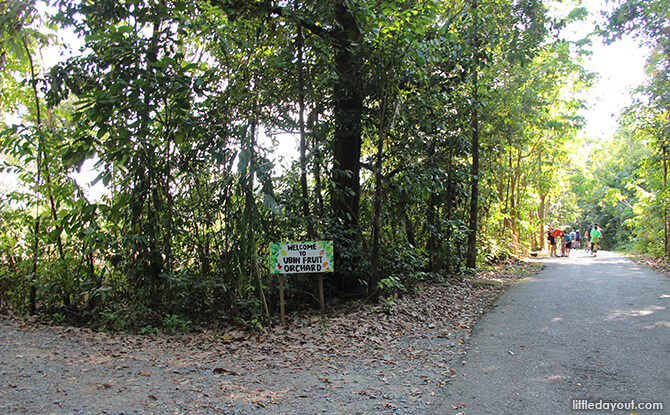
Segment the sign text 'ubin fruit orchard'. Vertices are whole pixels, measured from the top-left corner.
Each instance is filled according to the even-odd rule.
[[[282,243],[273,243],[270,247],[270,251],[272,259],[272,274],[278,274],[305,273],[325,273],[334,271],[333,248],[333,241],[314,241],[312,242]]]

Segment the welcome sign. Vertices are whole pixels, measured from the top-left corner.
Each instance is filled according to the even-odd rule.
[[[278,274],[307,273],[319,273],[334,272],[333,241],[311,241],[309,242],[285,243],[273,243],[270,247],[270,252],[272,260],[272,274]]]

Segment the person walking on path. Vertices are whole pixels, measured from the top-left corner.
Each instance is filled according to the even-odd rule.
[[[564,232],[562,232],[561,237],[561,257],[565,257],[566,255],[566,249],[567,237],[568,235]]]
[[[602,233],[599,229],[598,224],[594,224],[594,226],[590,233],[591,247],[591,254],[595,257],[597,253],[598,245],[602,237]]]
[[[557,257],[557,244],[561,242],[562,231],[558,228],[553,230],[550,234],[553,239],[553,245],[550,239],[550,256]]]
[[[584,235],[585,239],[585,250],[588,254],[590,251],[591,247],[590,238],[590,234],[593,229],[593,225],[589,225],[589,228],[586,230]]]
[[[550,252],[550,256],[551,256],[555,255],[553,254],[555,249],[555,239],[552,235],[553,228],[549,227],[546,233],[548,245],[548,248]]]

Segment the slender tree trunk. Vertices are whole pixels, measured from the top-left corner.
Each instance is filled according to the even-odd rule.
[[[541,182],[539,187],[538,185],[538,192],[540,199],[538,210],[538,215],[539,227],[538,231],[539,235],[539,249],[542,250],[545,248],[545,244],[546,238],[544,233],[546,213],[546,201],[547,193],[542,190],[542,184]],[[542,176],[542,150],[538,149],[538,155],[537,170],[536,177],[541,178]]]
[[[22,42],[28,58],[31,74],[31,83],[33,91],[33,96],[35,101],[37,134],[37,169],[36,184],[37,194],[39,195],[42,185],[43,140],[41,133],[41,110],[34,64],[31,52],[29,48],[25,37],[23,37]],[[36,213],[34,225],[33,259],[32,274],[29,289],[29,313],[32,315],[36,313],[37,291],[37,283],[39,259],[39,239],[40,227],[39,196],[36,205]]]
[[[668,204],[670,201],[666,200],[664,211],[664,250],[666,257],[670,257],[670,216]],[[663,153],[663,178],[664,188],[665,192],[668,192],[668,145],[664,144],[662,149]]]
[[[375,176],[375,192],[373,205],[373,233],[371,263],[372,266],[371,279],[368,284],[368,289],[375,290],[378,282],[380,281],[382,273],[380,257],[381,229],[381,205],[383,189],[382,170],[383,166],[384,148],[386,133],[386,120],[387,92],[385,75],[383,75],[380,83],[382,89],[381,93],[382,99],[380,106],[377,152],[374,172]]]
[[[513,179],[511,208],[512,222],[512,233],[514,240],[514,254],[517,255],[521,254],[521,232],[519,229],[519,224],[521,220],[519,212],[519,188],[521,185],[521,148],[517,148],[516,166],[513,173],[514,181]]]
[[[300,166],[301,174],[300,178],[302,198],[302,207],[304,219],[307,221],[307,232],[310,239],[315,238],[315,232],[310,212],[308,192],[307,175],[306,147],[307,147],[304,118],[305,108],[305,89],[303,59],[303,46],[304,40],[302,32],[302,26],[298,23],[297,28],[296,42],[297,56],[298,90],[299,106],[299,118],[300,150]]]
[[[308,238],[312,240],[316,238],[316,234],[311,216],[309,201],[309,192],[307,180],[307,162],[306,158],[307,146],[304,115],[305,111],[305,84],[303,56],[304,37],[302,31],[302,26],[298,23],[296,38],[297,62],[299,115],[300,153],[300,169],[301,173],[300,177],[303,217],[306,222]],[[312,278],[312,287],[314,298],[319,298],[322,288],[322,276],[315,274]],[[296,10],[298,5],[296,0]]]
[[[246,253],[250,266],[251,276],[255,276],[259,294],[266,316],[269,316],[269,309],[264,292],[259,264],[259,259],[257,256],[255,215],[255,201],[253,192],[253,188],[256,165],[256,153],[255,149],[257,130],[257,122],[254,116],[250,123],[249,156],[249,161],[245,186],[245,213],[246,223],[248,227],[248,238],[246,249]],[[249,286],[254,285],[249,280]],[[256,110],[256,105],[254,105],[254,114]]]
[[[157,152],[160,146],[154,145],[148,132],[151,131],[150,125],[154,122],[155,118],[150,115],[153,102],[156,98],[153,92],[155,88],[149,84],[149,89],[143,99],[144,107],[139,115],[142,131],[147,132],[146,136],[140,140],[142,150],[137,154],[138,160],[138,169],[146,172],[146,183],[147,205],[137,205],[137,220],[140,225],[140,233],[146,237],[146,244],[137,244],[135,249],[142,253],[138,256],[140,267],[134,271],[137,282],[147,281],[150,289],[150,298],[143,299],[138,297],[137,300],[150,303],[152,307],[159,308],[164,300],[162,290],[161,278],[164,268],[164,252],[161,248],[162,241],[158,240],[160,234],[161,218],[165,208],[160,192],[165,181],[156,159],[165,156]],[[158,42],[160,34],[160,23],[156,17],[152,24],[152,35],[147,51],[145,68],[148,73],[155,75],[156,71],[154,65],[158,59]],[[141,286],[137,286],[136,295],[143,291]]]
[[[547,194],[542,192],[540,194],[539,213],[538,211],[539,221],[539,241],[540,241],[539,245],[540,249],[544,249],[546,240],[544,230],[545,226],[546,212],[546,200]]]
[[[401,214],[405,227],[407,242],[414,247],[416,246],[416,241],[414,225],[410,217],[409,217],[407,204],[402,203],[400,207],[401,211]]]
[[[321,147],[323,140],[319,137],[318,130],[318,113],[312,112],[313,116],[308,119],[309,128],[312,132],[312,140],[314,176],[315,185],[314,189],[314,193],[316,201],[315,214],[322,218],[324,214],[324,205],[322,184],[321,175],[321,164],[322,162]]]
[[[36,313],[37,285],[37,278],[39,259],[39,239],[40,221],[39,210],[37,209],[34,227],[33,258],[32,275],[30,282],[29,289],[28,307],[30,315],[34,315]]]
[[[453,208],[455,200],[455,193],[453,175],[453,147],[449,148],[447,167],[447,196],[445,209],[446,215],[446,220],[449,225],[446,232],[446,253],[445,251],[446,259],[446,272],[450,274],[452,273],[454,269],[453,264],[459,261],[452,261],[456,255],[454,255],[455,250],[454,249],[453,235],[454,225],[452,225],[453,212]]]
[[[171,163],[172,153],[171,149],[172,143],[170,139],[170,134],[166,134],[166,152],[165,169],[164,173],[165,179],[163,185],[165,196],[166,207],[165,212],[166,217],[164,223],[165,228],[164,241],[164,254],[165,258],[164,263],[164,272],[171,272],[173,259],[172,254],[173,219],[174,201],[170,190],[171,186]]]
[[[478,212],[479,192],[479,120],[478,107],[479,103],[478,88],[478,77],[479,55],[478,46],[479,40],[477,34],[478,4],[477,0],[472,0],[471,7],[475,19],[474,40],[474,49],[472,83],[472,103],[471,126],[472,151],[471,182],[470,216],[468,242],[468,248],[466,264],[468,268],[476,268],[477,248]]]
[[[513,186],[512,180],[513,180],[512,176],[508,174],[501,174],[504,178],[504,184],[505,194],[503,208],[501,212],[503,216],[503,225],[502,234],[505,235],[508,229],[511,228],[510,217],[510,201],[513,196],[511,194],[511,190]],[[511,171],[511,156],[512,158],[511,151],[508,155],[508,171]]]

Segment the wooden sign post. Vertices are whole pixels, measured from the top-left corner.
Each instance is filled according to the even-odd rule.
[[[317,279],[319,294],[319,299],[321,310],[321,317],[325,319],[325,307],[323,287],[323,273],[334,272],[334,254],[332,241],[312,241],[310,242],[284,243],[273,243],[270,247],[270,252],[272,260],[272,274],[279,274],[280,292],[280,314],[281,324],[285,325],[285,317],[284,310],[285,306],[284,297],[284,274],[293,274],[308,273],[317,274]]]

